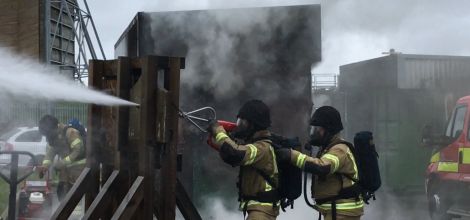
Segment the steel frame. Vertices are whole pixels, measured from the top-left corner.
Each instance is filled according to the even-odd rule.
[[[78,0],[45,0],[45,38],[46,51],[45,58],[46,62],[54,65],[58,65],[61,71],[71,71],[73,78],[83,83],[82,79],[88,77],[88,59],[99,59],[95,49],[94,43],[96,43],[101,53],[101,59],[106,59],[98,33],[86,0],[81,0],[81,5]],[[63,34],[63,29],[71,31],[73,36],[69,38]],[[53,59],[53,53],[58,55],[61,60]],[[52,16],[52,11],[58,11],[57,15]],[[88,29],[91,24],[91,34]],[[66,58],[74,58],[71,60]]]

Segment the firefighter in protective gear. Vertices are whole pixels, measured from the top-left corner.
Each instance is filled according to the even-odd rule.
[[[42,163],[43,168],[40,172],[40,176],[52,165],[59,175],[59,182],[57,188],[57,194],[60,201],[72,186],[84,168],[86,162],[84,141],[79,131],[58,122],[58,119],[50,115],[45,115],[40,120],[38,124],[40,133],[45,136],[47,141],[46,154]],[[56,155],[59,157],[59,160],[53,164],[53,161]]]
[[[311,128],[310,135],[310,145],[321,147],[316,157],[311,157],[294,150],[282,149],[276,152],[280,161],[290,161],[305,172],[314,173],[314,180],[312,184],[312,197],[316,200],[315,208],[324,216],[326,220],[336,219],[340,220],[359,220],[363,213],[363,202],[360,196],[356,183],[358,176],[358,172],[355,159],[350,149],[341,138],[339,133],[343,128],[339,112],[334,108],[330,106],[323,106],[316,110],[310,121]]]
[[[278,184],[278,171],[275,153],[269,138],[271,134],[267,129],[271,125],[269,108],[261,100],[252,100],[245,103],[241,108],[237,116],[237,128],[230,135],[235,138],[233,140],[222,127],[216,122],[210,124],[209,131],[212,135],[214,144],[218,145],[220,156],[224,162],[232,166],[240,166],[238,187],[239,191],[240,210],[248,214],[247,220],[274,220],[279,214],[279,200],[276,188]]]

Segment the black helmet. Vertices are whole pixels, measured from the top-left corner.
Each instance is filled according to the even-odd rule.
[[[339,133],[342,129],[343,131],[343,126],[341,121],[341,117],[339,113],[334,107],[328,106],[322,106],[315,111],[310,121],[310,125],[315,126],[320,126],[324,128],[333,135]]]
[[[39,132],[46,137],[49,136],[50,132],[54,131],[58,127],[58,123],[59,123],[57,118],[51,115],[44,115],[39,121],[38,125],[39,129]]]
[[[259,100],[251,100],[247,102],[240,108],[240,109],[237,115],[237,117],[244,119],[255,125],[256,128],[261,130],[267,128],[271,126],[270,113],[270,111],[267,105],[263,102]]]

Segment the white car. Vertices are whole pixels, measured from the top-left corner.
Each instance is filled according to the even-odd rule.
[[[31,153],[36,156],[37,162],[41,163],[46,151],[47,142],[45,137],[40,134],[37,127],[18,127],[0,136],[0,151],[26,151]],[[22,156],[22,154],[19,158],[19,165],[22,166],[27,165],[31,158],[28,156]],[[11,162],[10,155],[0,154],[0,163],[4,164]]]

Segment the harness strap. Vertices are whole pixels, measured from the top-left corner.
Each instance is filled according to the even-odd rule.
[[[244,202],[242,209],[245,217],[247,210],[249,201],[255,201],[263,203],[272,203],[273,208],[276,208],[278,206],[278,202],[280,198],[278,190],[278,186],[275,182],[271,177],[261,170],[253,167],[257,173],[259,175],[274,189],[266,192],[258,192],[256,196],[244,196],[241,189],[242,183],[242,170],[240,170],[239,176],[239,180],[237,186],[239,189],[239,202]],[[258,137],[260,138],[253,139],[252,142],[262,141],[272,145],[272,141],[270,137]]]

